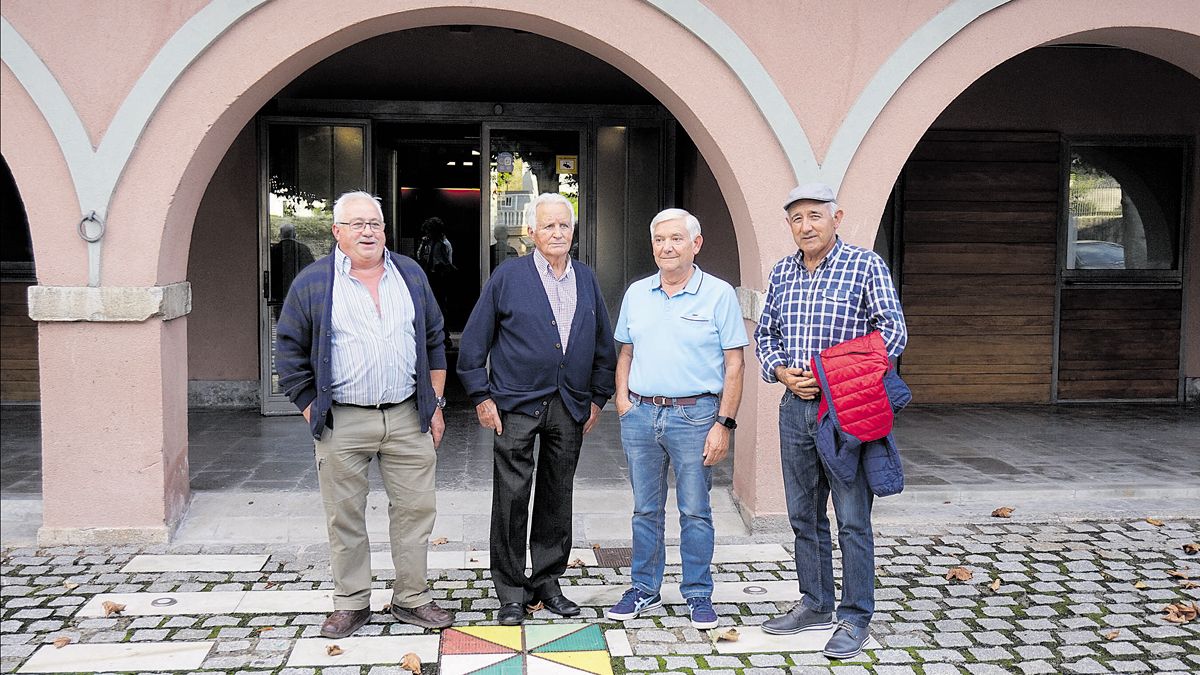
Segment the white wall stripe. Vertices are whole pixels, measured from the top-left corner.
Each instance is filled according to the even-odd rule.
[[[984,14],[1011,0],[956,0],[913,33],[897,48],[881,66],[855,102],[837,131],[821,166],[820,179],[838,189],[843,180],[851,162],[867,133],[891,98],[912,73],[938,49],[969,24]],[[799,182],[804,183],[807,179],[798,175]]]
[[[220,36],[244,16],[270,0],[214,0],[182,25],[162,47],[131,89],[112,119],[95,151],[78,113],[59,83],[40,58],[7,19],[0,17],[0,56],[28,92],[47,121],[61,148],[75,187],[82,217],[93,211],[103,224],[117,184],[142,133],[169,90],[187,68]],[[89,242],[89,286],[100,286],[100,241]],[[63,225],[75,227],[77,222]]]
[[[853,157],[864,137],[892,96],[919,65],[964,27],[987,12],[1012,0],[956,0],[910,36],[881,66],[856,101],[836,133],[823,162],[818,163],[810,143],[786,98],[762,65],[737,34],[715,14],[697,0],[646,0],[703,41],[730,66],[764,116],[792,167],[797,183],[823,181],[838,190]]]
[[[786,98],[758,59],[732,28],[698,0],[645,0],[698,37],[727,64],[742,83],[775,135],[796,176],[817,174],[820,170],[810,142]]]

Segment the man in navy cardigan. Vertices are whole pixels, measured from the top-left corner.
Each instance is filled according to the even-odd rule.
[[[558,580],[566,568],[572,540],[572,502],[573,480],[583,435],[591,430],[608,398],[614,393],[615,353],[609,317],[594,272],[569,256],[576,217],[571,203],[559,194],[545,193],[532,201],[534,253],[505,262],[493,272],[470,316],[462,335],[457,370],[483,427],[495,430],[493,500],[490,539],[491,574],[501,605],[497,618],[502,625],[522,624],[526,612],[540,603],[562,617],[579,615],[578,605],[563,596]],[[525,575],[527,516],[534,471],[534,439],[540,439],[532,524],[528,540],[532,571]]]
[[[396,578],[392,588],[391,613],[401,621],[428,628],[443,628],[453,623],[451,614],[433,603],[426,581],[428,540],[436,517],[435,490],[436,449],[444,430],[442,393],[446,374],[442,316],[424,273],[414,260],[385,250],[384,218],[377,199],[361,191],[340,196],[333,208],[335,250],[298,273],[287,295],[277,328],[276,368],[281,386],[306,419],[315,440],[318,479],[326,514],[334,581],[333,610],[320,629],[323,637],[346,638],[370,619],[371,567],[365,515],[369,464],[376,459],[389,499],[389,533]]]

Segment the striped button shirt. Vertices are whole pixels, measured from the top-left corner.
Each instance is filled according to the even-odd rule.
[[[907,343],[907,330],[896,290],[884,260],[874,252],[844,243],[839,237],[830,252],[811,274],[803,264],[800,251],[779,261],[771,271],[763,312],[755,332],[757,355],[762,365],[762,377],[768,382],[776,382],[775,370],[779,365],[809,370],[809,360],[822,350],[877,330],[881,332],[890,357],[898,357]]]
[[[576,279],[570,257],[567,257],[566,270],[561,277],[556,277],[550,262],[535,248],[533,253],[535,269],[537,270],[555,319],[556,326],[559,334],[562,351],[566,352],[577,302],[577,294]]]
[[[343,404],[368,405],[403,401],[415,393],[416,338],[414,324],[415,308],[407,287],[388,255],[384,256],[385,266],[378,290],[380,307],[378,313],[369,291],[364,284],[350,275],[351,261],[339,248],[335,247],[332,323],[332,399]]]

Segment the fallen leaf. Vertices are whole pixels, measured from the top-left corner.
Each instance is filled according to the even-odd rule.
[[[1104,634],[1103,637],[1107,640],[1113,640],[1120,635],[1120,629],[1114,630]]]
[[[261,626],[255,629],[255,631],[259,633],[262,633],[273,630],[273,627],[269,626]]]
[[[583,560],[579,558],[572,560],[568,565],[569,568],[578,568],[585,567],[585,564]]]
[[[969,570],[963,567],[953,567],[946,573],[945,577],[947,580],[970,581],[973,577],[973,573]]]
[[[273,581],[267,581],[265,585],[265,589],[270,589],[275,587],[279,584],[278,583]]]
[[[1143,589],[1147,587],[1147,584],[1142,580],[1138,580],[1132,585],[1137,589]]]
[[[433,540],[429,543],[434,546],[444,545],[449,542],[448,538],[444,537],[440,537]]]
[[[326,651],[328,656],[337,656],[345,652],[344,650],[335,644],[327,646]]]
[[[1169,576],[1181,579],[1186,580],[1190,579],[1190,573],[1182,570],[1167,570],[1166,574]]]
[[[994,592],[998,591],[1002,583],[1000,578],[996,578],[990,585],[990,589]]]
[[[1187,543],[1182,545],[1182,548],[1185,553],[1189,555],[1195,555],[1200,552],[1200,543]]]
[[[535,604],[526,606],[527,611],[531,613],[539,611],[544,608],[544,603],[540,601]]]
[[[70,591],[78,588],[80,584],[71,582],[64,582],[63,586],[66,590]]]
[[[714,628],[707,631],[710,640],[714,645],[719,641],[739,641],[740,635],[736,628]]]
[[[602,547],[598,544],[593,544],[592,547],[593,550],[598,550]]]
[[[125,609],[125,605],[109,601],[103,601],[102,606],[105,617],[107,617],[113,614],[120,614]]]
[[[385,603],[385,604],[382,609],[382,613],[387,614],[391,613],[391,607],[390,603]]]
[[[1167,605],[1162,609],[1166,613],[1165,620],[1169,622],[1180,624],[1188,623],[1197,618],[1200,613],[1200,609],[1195,602],[1186,605],[1181,602]]]
[[[400,667],[411,672],[415,675],[420,675],[421,671],[421,660],[419,656],[411,652],[406,654],[401,658]]]
[[[1181,583],[1180,588],[1188,590],[1200,588],[1200,582],[1192,581],[1185,581]]]
[[[943,500],[943,504],[951,504],[952,502],[948,500],[944,501]]]
[[[72,642],[71,638],[66,636],[62,636],[55,639],[52,644],[59,650]]]
[[[1003,518],[1010,518],[1012,513],[1015,509],[1012,507],[1005,506],[995,509],[991,514],[992,517]]]
[[[1161,520],[1153,518],[1145,518],[1145,522],[1157,527],[1162,527],[1165,523]]]

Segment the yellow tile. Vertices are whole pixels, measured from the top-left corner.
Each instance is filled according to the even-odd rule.
[[[517,651],[523,650],[523,638],[520,626],[463,626],[456,629],[462,632]]]
[[[591,673],[599,675],[613,675],[610,655],[605,651],[598,650],[594,651],[560,652],[549,652],[530,655],[530,658],[542,658],[579,669]]]

